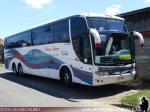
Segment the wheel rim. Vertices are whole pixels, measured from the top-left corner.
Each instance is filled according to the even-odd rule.
[[[69,74],[67,72],[64,76],[64,80],[67,85],[70,79]]]
[[[23,70],[21,66],[19,68],[19,75],[22,76],[23,76]]]

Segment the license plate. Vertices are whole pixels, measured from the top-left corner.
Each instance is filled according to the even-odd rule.
[[[117,78],[117,81],[121,81],[125,79],[123,78],[125,77],[121,76]]]

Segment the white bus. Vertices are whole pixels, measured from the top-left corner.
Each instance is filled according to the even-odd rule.
[[[141,34],[137,32],[128,32],[124,19],[119,17],[100,14],[95,14],[91,13],[87,14],[76,15],[42,25],[22,32],[11,36],[5,39],[5,67],[8,69],[21,76],[28,74],[50,78],[54,79],[61,80],[67,85],[70,85],[74,83],[78,83],[91,86],[96,86],[115,83],[129,81],[134,79],[136,74],[135,67],[135,36],[139,37],[140,41],[140,45],[143,46],[144,42],[143,38]]]

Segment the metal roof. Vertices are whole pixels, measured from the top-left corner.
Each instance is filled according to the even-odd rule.
[[[121,17],[133,15],[137,14],[142,13],[150,12],[150,7],[146,7],[146,8],[136,10],[124,13],[118,15],[116,15]]]

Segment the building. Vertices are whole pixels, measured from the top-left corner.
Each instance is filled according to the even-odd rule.
[[[137,46],[139,45],[138,38],[136,41],[136,53],[137,73],[140,76],[138,77],[146,80],[150,80],[150,66],[149,68],[150,62],[150,7],[146,7],[148,8],[145,8],[129,12],[118,15],[118,16],[122,17],[126,19],[127,26],[130,32],[131,31],[136,31],[141,32],[144,37],[145,42],[144,49],[141,49]]]
[[[3,63],[4,61],[4,46],[3,48],[4,42],[2,38],[0,38],[0,63]]]
[[[129,31],[138,31],[142,33],[144,37],[150,37],[150,7],[146,7],[148,8],[145,8],[129,12],[124,13],[117,16],[119,16],[125,18],[127,23],[127,28],[128,26]]]

